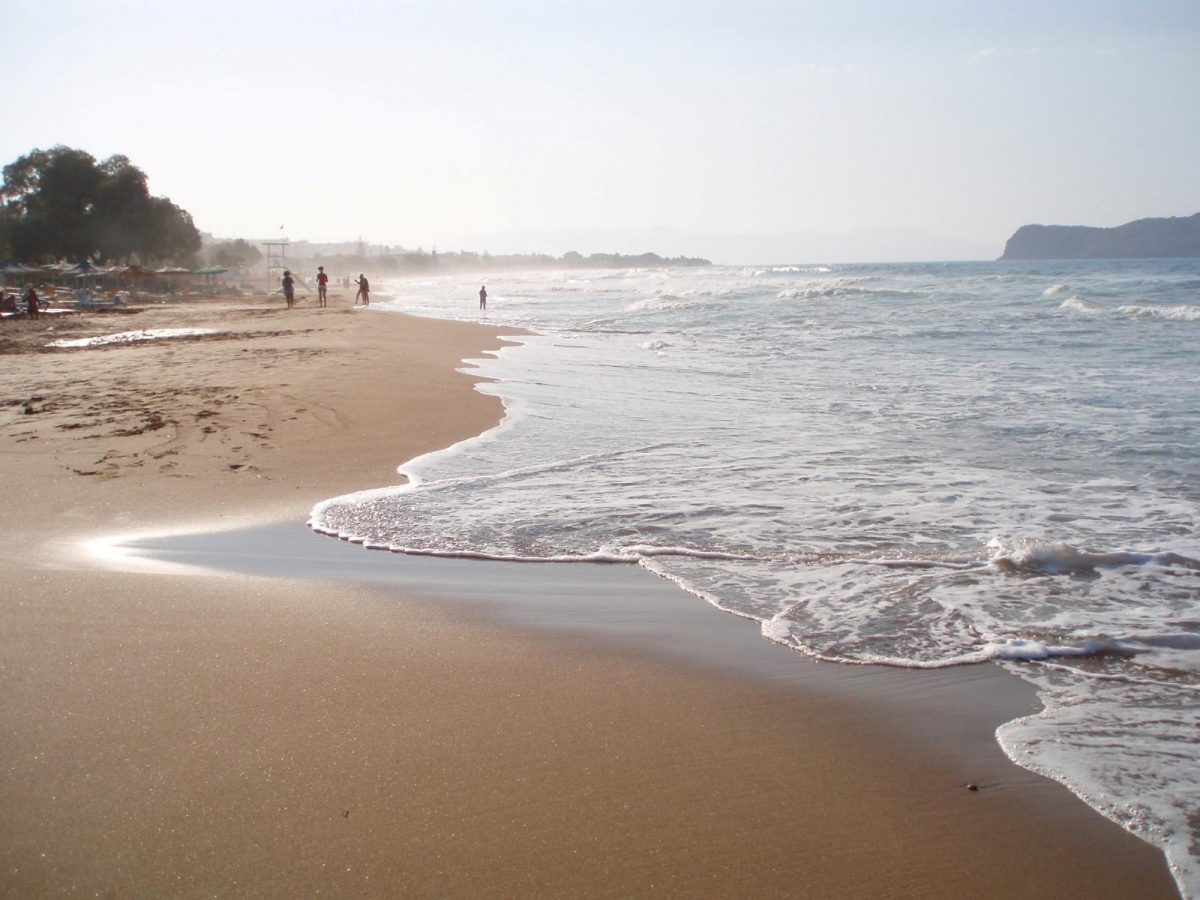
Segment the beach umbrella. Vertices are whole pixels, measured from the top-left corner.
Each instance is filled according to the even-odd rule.
[[[142,280],[154,278],[154,274],[142,267],[137,265],[131,265],[114,270],[112,274],[116,277],[127,280]]]
[[[7,263],[0,272],[3,276],[5,281],[16,280],[19,284],[24,285],[29,276],[35,274],[42,274],[42,269],[37,267],[30,266],[19,263]]]
[[[79,263],[66,269],[62,275],[70,277],[82,283],[84,289],[89,290],[96,287],[99,278],[109,273],[105,268],[93,264],[90,260],[85,259]]]
[[[169,292],[174,292],[176,283],[183,283],[192,277],[194,273],[189,269],[181,267],[163,267],[153,271],[156,276],[163,278],[167,281]]]
[[[154,279],[155,275],[147,270],[143,267],[136,265],[131,265],[110,270],[110,275],[124,282],[128,282],[131,295],[136,296],[136,289],[137,282],[144,281],[148,279]]]
[[[211,292],[215,293],[215,277],[228,271],[226,268],[218,266],[209,266],[194,270],[194,274],[204,276],[206,286]]]
[[[114,270],[112,270],[102,267],[90,266],[87,268],[78,267],[67,274],[69,274],[76,278],[99,278],[106,277],[112,274]]]

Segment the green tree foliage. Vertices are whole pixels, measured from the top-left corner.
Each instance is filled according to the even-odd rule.
[[[250,267],[261,261],[263,256],[260,250],[243,239],[239,238],[233,241],[225,241],[210,246],[208,252],[210,260],[216,265],[230,269],[241,269]]]
[[[183,261],[200,249],[200,236],[189,214],[167,199],[149,196],[146,175],[124,156],[116,155],[100,163],[85,151],[59,146],[46,150],[37,149],[4,167],[0,198],[0,255],[29,262],[90,258],[119,263],[135,257],[143,263]]]

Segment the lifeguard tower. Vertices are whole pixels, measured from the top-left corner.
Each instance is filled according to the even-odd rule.
[[[263,241],[259,242],[266,248],[265,258],[266,258],[268,290],[277,287],[281,280],[283,271],[287,268],[285,256],[287,246],[291,243],[286,237],[275,240]]]

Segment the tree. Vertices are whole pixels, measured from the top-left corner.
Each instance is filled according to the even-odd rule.
[[[36,149],[5,167],[0,195],[0,254],[28,261],[93,258],[122,262],[135,254],[144,262],[182,260],[200,249],[200,237],[189,214],[165,198],[149,196],[146,175],[124,156],[114,155],[100,164],[87,152],[59,145],[49,150]]]
[[[91,253],[87,222],[90,205],[100,178],[93,158],[86,153],[62,147],[49,151],[36,150],[5,167],[3,188],[0,197],[3,201],[6,223],[5,234],[10,254],[23,259],[43,259],[49,256],[70,256],[78,259]]]
[[[144,258],[155,260],[170,260],[184,262],[201,248],[201,239],[190,215],[165,197],[147,197],[142,223],[143,229],[138,236],[137,245],[133,250]]]
[[[262,253],[254,246],[243,239],[239,238],[233,241],[227,241],[212,245],[208,250],[210,258],[216,265],[230,269],[239,269],[251,267],[262,260]]]

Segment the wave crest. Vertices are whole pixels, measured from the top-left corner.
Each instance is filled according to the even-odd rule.
[[[1075,295],[1063,301],[1060,305],[1061,309],[1068,310],[1093,315],[1101,313],[1104,311],[1103,307],[1088,301],[1077,295]]]
[[[1175,321],[1200,322],[1200,306],[1190,305],[1161,306],[1125,305],[1118,308],[1117,312],[1138,319],[1163,319]]]
[[[1049,575],[1068,574],[1085,574],[1100,569],[1109,569],[1130,566],[1155,566],[1180,568],[1200,573],[1200,560],[1169,552],[1157,553],[1122,551],[1096,552],[1082,551],[1066,543],[1026,539],[1018,539],[1008,544],[996,538],[987,545],[994,552],[988,564],[999,571]]]

